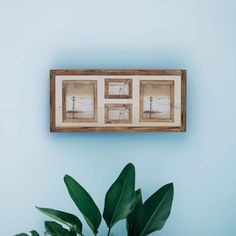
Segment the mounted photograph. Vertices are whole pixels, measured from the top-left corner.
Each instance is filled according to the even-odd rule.
[[[105,122],[106,124],[125,123],[132,123],[132,105],[130,104],[105,104]]]
[[[127,99],[132,98],[132,79],[105,79],[105,98],[112,99]]]
[[[149,122],[156,122],[160,121],[169,122],[173,121],[174,117],[174,81],[148,80],[141,80],[140,83],[140,121]]]
[[[96,121],[97,113],[97,81],[88,80],[86,81],[79,80],[77,81],[70,81],[66,80],[62,82],[63,98],[62,104],[63,106],[63,121],[66,122],[92,122]]]

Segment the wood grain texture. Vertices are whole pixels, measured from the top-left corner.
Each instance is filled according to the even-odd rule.
[[[186,70],[112,70],[97,69],[93,70],[51,70],[50,73],[50,131],[53,132],[186,132],[186,90],[187,90],[186,86],[187,74]],[[155,127],[126,127],[122,126],[110,127],[72,127],[74,126],[68,127],[56,127],[55,122],[55,79],[57,75],[102,75],[106,76],[113,75],[130,75],[128,76],[137,75],[154,75],[161,76],[159,75],[172,76],[181,76],[181,126],[177,126],[173,127],[169,126]]]
[[[94,69],[90,70],[50,70],[51,76],[55,77],[57,75],[183,75],[183,71],[185,70],[133,70],[113,70],[97,69]]]
[[[131,125],[132,121],[132,104],[105,104],[105,123],[108,124],[115,124],[130,123]],[[126,120],[113,120],[109,118],[109,110],[119,110],[122,109],[127,109],[128,111],[128,119]]]
[[[121,127],[58,127],[53,131],[60,132],[178,132],[182,131],[180,127],[168,127],[170,126],[162,127],[125,127],[119,126]]]
[[[105,98],[108,99],[131,99],[132,97],[132,79],[109,79],[105,78]],[[111,81],[111,83],[114,82],[127,83],[129,87],[129,94],[127,95],[110,95],[109,92],[109,85]]]
[[[55,121],[55,77],[54,72],[53,74],[51,70],[50,75],[50,131],[53,132],[58,131],[56,130]]]
[[[187,72],[186,70],[182,70],[181,73],[181,129],[180,131],[182,132],[186,132],[187,127],[186,126],[186,115],[187,99]]]

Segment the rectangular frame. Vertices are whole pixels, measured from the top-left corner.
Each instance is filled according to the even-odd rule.
[[[68,80],[62,82],[62,95],[63,117],[63,121],[66,122],[96,122],[97,120],[97,81],[95,80],[82,80],[78,81]],[[94,84],[94,92],[93,90],[94,96],[94,108],[93,110],[94,114],[94,118],[86,118],[74,119],[70,119],[66,118],[66,96],[65,85],[71,83],[89,84]]]
[[[159,121],[168,122],[173,122],[174,118],[174,81],[172,80],[140,80],[140,112],[139,110],[140,117],[140,121],[145,122],[161,122]],[[169,84],[170,86],[170,113],[171,117],[169,118],[157,118],[149,119],[143,118],[143,85],[148,84],[158,84],[156,83],[161,84]]]
[[[132,123],[132,104],[105,104],[105,123],[113,124],[117,124]],[[129,119],[127,120],[113,120],[109,119],[109,114],[108,116],[109,109],[121,109],[124,108],[129,110]]]
[[[130,79],[113,79],[105,78],[105,98],[108,99],[131,99],[132,97],[132,80]],[[129,95],[109,95],[109,83],[111,82],[128,82],[129,84]]]
[[[53,132],[185,132],[186,130],[186,70],[51,70],[50,73],[50,131]],[[109,78],[109,76],[181,76],[181,102],[180,106],[181,110],[181,120],[180,125],[176,126],[147,126],[139,127],[121,126],[107,127],[96,127],[98,126],[90,127],[81,127],[65,126],[67,127],[56,126],[56,103],[55,99],[56,91],[56,76],[105,76],[105,78]]]

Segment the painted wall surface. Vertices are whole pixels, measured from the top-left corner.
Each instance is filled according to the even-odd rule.
[[[174,181],[175,187],[175,196],[172,214],[163,230],[152,235],[169,236],[236,236],[236,104],[236,71],[236,0],[106,0],[40,0],[0,0],[0,124],[0,236],[8,236],[35,228],[43,233],[43,220],[48,219],[34,209],[35,205],[55,208],[78,213],[77,209],[69,198],[63,183],[63,177],[65,173],[72,175],[88,190],[102,210],[105,192],[127,162],[132,162],[136,165],[137,175],[137,187],[143,187],[144,199],[165,183]],[[187,133],[60,133],[49,133],[49,72],[51,68],[70,69],[76,68],[139,69],[169,69],[182,68],[188,70],[188,95],[187,116],[188,129]],[[124,222],[120,222],[112,231],[117,235],[125,235]],[[100,235],[105,235],[106,228],[104,222],[100,228]],[[93,235],[86,226],[85,235]]]

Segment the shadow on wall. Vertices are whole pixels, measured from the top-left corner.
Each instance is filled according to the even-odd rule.
[[[171,49],[171,48],[156,51],[152,49],[121,49],[123,50],[115,49],[92,49],[82,50],[70,49],[62,50],[54,54],[52,58],[52,62],[49,69],[188,69],[188,79],[191,75],[192,70],[194,70],[194,65],[191,64],[191,71],[189,68],[187,53],[181,50],[177,51],[176,48]],[[164,142],[172,140],[171,139],[179,144],[181,141],[186,142],[189,138],[191,131],[194,127],[191,121],[192,115],[191,105],[188,104],[191,103],[191,92],[188,90],[192,87],[187,84],[187,92],[188,96],[187,101],[187,133],[146,133],[144,140],[142,133],[106,133],[105,137],[103,133],[62,133],[58,134],[58,133],[51,134],[56,140],[58,137],[61,142],[64,137],[67,139],[77,137],[88,137],[91,139],[102,139],[109,140],[110,138],[114,139],[118,138],[120,143],[125,142],[131,138],[136,140],[137,142],[140,138],[144,143],[146,139],[147,141],[146,145],[148,145],[148,138],[155,138],[156,141]],[[49,130],[49,104],[47,103],[48,111],[46,115],[47,117],[47,130]],[[49,87],[48,80],[46,80],[48,87],[49,92]]]

